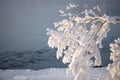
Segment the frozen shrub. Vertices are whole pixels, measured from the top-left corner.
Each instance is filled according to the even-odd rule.
[[[99,48],[103,48],[102,43],[103,39],[107,36],[107,34],[110,29],[110,23],[115,23],[113,24],[120,22],[119,18],[117,17],[110,17],[104,14],[102,16],[101,11],[98,6],[91,8],[92,7],[83,6],[79,5],[69,4],[65,10],[60,10],[60,16],[63,16],[67,18],[57,22],[54,22],[54,27],[55,25],[56,30],[47,29],[48,31],[47,35],[49,36],[48,43],[49,47],[53,48],[57,48],[57,51],[56,56],[58,60],[61,56],[61,59],[63,56],[63,63],[69,63],[67,73],[71,73],[76,77],[73,79],[78,80],[87,80],[87,73],[89,72],[89,68],[93,66],[99,66],[103,63],[101,63],[101,58]],[[66,10],[67,12],[72,9],[76,9],[77,8],[81,8],[81,12],[78,11],[78,12],[65,13]],[[94,57],[94,61],[93,59]]]

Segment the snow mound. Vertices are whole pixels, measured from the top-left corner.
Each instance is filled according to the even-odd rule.
[[[66,73],[66,69],[64,68],[56,68],[58,69],[54,68],[48,68],[50,69],[36,70],[0,70],[0,80],[73,80],[74,77],[71,75],[67,75]],[[91,68],[88,77],[90,77],[89,80],[97,80],[97,77],[101,78],[98,80],[110,80],[106,78],[110,76],[107,70],[105,69],[107,68]]]

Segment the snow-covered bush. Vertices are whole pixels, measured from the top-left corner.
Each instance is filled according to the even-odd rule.
[[[99,66],[103,63],[101,63],[101,58],[99,48],[102,48],[102,40],[106,37],[108,32],[110,29],[110,23],[116,23],[120,21],[119,18],[115,17],[110,17],[104,14],[102,16],[100,8],[98,6],[91,8],[92,7],[87,7],[87,5],[84,6],[80,5],[69,4],[65,10],[60,10],[60,16],[63,16],[67,18],[60,21],[54,23],[56,30],[47,29],[48,31],[47,35],[49,35],[48,45],[52,48],[57,48],[57,51],[56,56],[58,60],[60,57],[63,58],[63,63],[69,63],[67,73],[71,73],[75,76],[74,80],[87,80],[87,73],[89,72],[89,68],[93,66]],[[74,9],[79,10],[76,8],[81,8],[81,12],[78,11],[76,12],[65,13],[66,10],[67,12],[72,9]]]
[[[112,80],[120,80],[120,38],[119,38],[113,42],[115,42],[116,43],[111,43],[110,46],[111,48],[109,49],[113,52],[111,52],[110,60],[114,61],[113,62],[113,63],[108,65],[107,69],[108,69],[111,75]]]

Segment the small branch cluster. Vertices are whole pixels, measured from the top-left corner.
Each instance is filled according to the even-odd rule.
[[[109,49],[113,52],[111,52],[110,60],[114,61],[113,62],[113,63],[108,65],[107,69],[108,69],[111,75],[112,79],[113,80],[120,80],[120,39],[119,37],[116,41],[115,39],[115,43],[111,43],[110,46],[111,48]]]

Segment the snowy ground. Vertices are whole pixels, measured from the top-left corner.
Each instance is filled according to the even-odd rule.
[[[63,68],[48,68],[50,69],[36,70],[0,70],[0,80],[73,80],[73,76],[71,75],[67,75],[65,71],[67,69]],[[101,77],[100,78],[99,80],[110,80],[107,78],[105,78],[110,76],[106,70],[105,68],[93,68],[95,69],[91,69],[89,75],[87,75],[91,78],[88,80],[98,80],[97,77]]]

